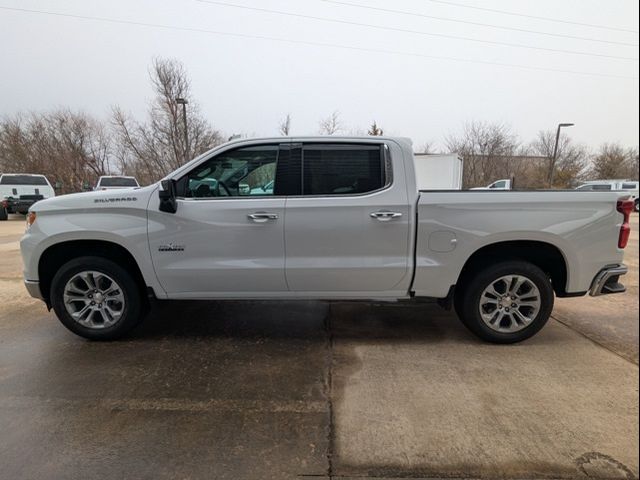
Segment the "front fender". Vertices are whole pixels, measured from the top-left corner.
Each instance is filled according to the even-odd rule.
[[[151,286],[158,297],[166,295],[156,278],[151,259],[147,238],[147,209],[113,208],[106,212],[103,208],[99,211],[84,210],[72,212],[66,211],[62,214],[44,212],[38,214],[36,221],[21,240],[21,250],[23,258],[25,280],[39,281],[38,267],[41,256],[49,247],[66,242],[80,240],[92,240],[109,242],[120,246],[128,251],[136,261],[147,286]]]

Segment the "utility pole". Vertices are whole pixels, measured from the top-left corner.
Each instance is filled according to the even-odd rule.
[[[560,132],[561,128],[574,126],[574,123],[562,123],[558,124],[553,154],[551,162],[549,178],[549,188],[553,188],[553,182],[554,178],[555,166],[557,158],[557,154],[559,143]]]
[[[189,160],[188,155],[189,150],[188,135],[187,115],[186,110],[186,106],[189,102],[183,98],[176,98],[176,102],[178,105],[182,105],[182,109],[184,136],[184,164]]]

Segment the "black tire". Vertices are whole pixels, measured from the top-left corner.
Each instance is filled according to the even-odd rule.
[[[4,207],[0,206],[0,221],[6,221],[8,218],[8,213],[6,207]]]
[[[640,212],[640,203],[638,199],[636,199],[634,205],[634,210],[636,213]]]
[[[145,312],[143,295],[142,290],[136,282],[133,276],[117,264],[103,257],[83,256],[72,260],[64,264],[55,275],[51,283],[50,296],[50,301],[57,316],[64,326],[77,335],[92,340],[114,340],[122,337],[137,325],[143,318]],[[124,296],[124,306],[120,317],[115,324],[108,327],[98,328],[90,328],[81,324],[74,320],[65,307],[64,302],[64,289],[68,281],[76,274],[88,270],[103,273],[112,278],[120,287]]]
[[[515,343],[528,339],[542,329],[550,317],[554,304],[554,292],[549,278],[540,268],[526,261],[513,260],[494,264],[467,276],[456,290],[454,301],[455,310],[464,325],[472,332],[483,340],[494,343],[506,344]],[[480,314],[480,307],[482,292],[502,276],[517,275],[527,278],[536,286],[540,294],[540,307],[538,312],[530,323],[522,329],[514,332],[505,333],[490,328],[483,320]]]

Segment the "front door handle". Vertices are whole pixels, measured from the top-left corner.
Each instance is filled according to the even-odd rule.
[[[400,212],[382,211],[376,211],[378,212],[374,212],[370,213],[370,217],[377,219],[378,221],[382,221],[384,222],[389,221],[393,219],[402,217],[402,213]]]
[[[278,214],[265,212],[254,212],[256,213],[248,214],[248,218],[252,220],[257,223],[262,223],[266,222],[270,220],[277,220],[278,218]]]

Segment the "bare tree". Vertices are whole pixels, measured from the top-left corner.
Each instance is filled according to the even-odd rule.
[[[375,120],[374,120],[372,124],[369,128],[367,132],[368,135],[373,136],[382,136],[384,133],[382,129],[377,124]]]
[[[340,120],[340,115],[338,111],[334,111],[330,116],[320,121],[319,128],[319,133],[322,135],[334,135],[338,133],[344,129]]]
[[[280,135],[284,136],[288,136],[290,134],[291,118],[290,114],[287,114],[284,119],[281,120],[278,128]]]
[[[450,135],[445,138],[445,144],[449,152],[457,153],[464,158],[464,188],[486,185],[497,179],[510,177],[515,175],[514,169],[519,165],[513,159],[518,153],[520,145],[517,137],[512,131],[510,127],[502,124],[492,124],[483,122],[474,121],[464,124],[462,133],[458,135]]]
[[[640,174],[640,159],[638,147],[630,149],[632,159],[631,163],[632,173],[630,176],[630,179],[639,180]]]
[[[558,143],[558,148],[556,162],[554,168],[554,188],[572,188],[581,180],[585,172],[587,166],[589,154],[585,146],[575,144],[569,136],[561,133]],[[548,162],[539,166],[533,173],[536,178],[536,182],[542,185],[549,176],[549,171],[552,161],[555,144],[556,132],[550,130],[538,132],[536,139],[530,145],[531,151],[536,155],[547,158]]]
[[[601,146],[599,150],[592,158],[592,166],[589,173],[593,179],[615,179],[638,178],[638,149],[626,149],[617,143],[606,143]]]
[[[222,136],[200,114],[199,107],[191,94],[190,83],[184,66],[176,60],[158,58],[153,61],[150,75],[155,97],[150,105],[148,121],[143,123],[135,120],[118,107],[114,107],[112,114],[112,123],[120,146],[116,151],[122,170],[136,175],[142,183],[149,183],[157,180],[182,165],[185,158],[192,158],[223,142]],[[178,97],[188,101],[187,125],[184,125],[181,110],[182,106],[177,103]],[[185,127],[187,131],[188,144],[185,143]]]
[[[77,192],[85,182],[92,183],[101,175],[111,173],[113,169],[113,143],[108,131],[101,122],[86,114],[73,112],[67,109],[61,109],[54,112],[22,114],[0,121],[0,171],[11,172],[39,173],[44,174],[53,182],[61,186],[61,193]]]
[[[420,148],[420,153],[427,154],[435,154],[436,152],[435,143],[431,141],[426,141],[428,142],[424,142]]]

